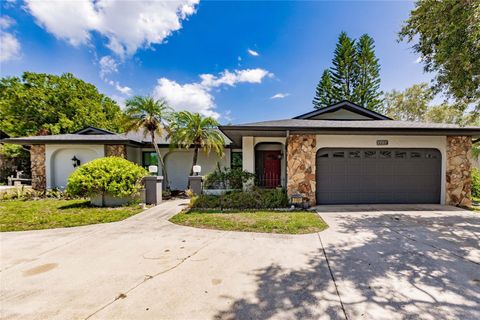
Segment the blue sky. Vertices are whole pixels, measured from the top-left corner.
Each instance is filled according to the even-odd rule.
[[[314,90],[323,70],[330,66],[338,34],[343,30],[356,39],[366,32],[375,39],[376,52],[381,64],[382,90],[403,89],[415,83],[430,80],[431,75],[425,74],[408,44],[397,42],[397,33],[413,6],[412,2],[323,1],[297,2],[278,1],[258,2],[249,1],[231,2],[184,0],[146,3],[126,1],[115,3],[111,0],[64,2],[42,2],[10,0],[2,2],[0,26],[2,34],[1,76],[19,75],[24,71],[29,71],[59,74],[67,72],[96,85],[99,90],[121,102],[133,95],[151,95],[164,97],[177,109],[188,109],[217,117],[221,123],[237,123],[291,117],[311,110]]]

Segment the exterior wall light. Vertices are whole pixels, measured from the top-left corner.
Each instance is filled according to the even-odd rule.
[[[74,168],[80,166],[81,162],[80,163],[80,159],[79,159],[74,155],[72,159],[71,158],[72,164]]]
[[[192,169],[193,172],[195,176],[198,176],[201,171],[201,166],[199,165],[194,165]]]

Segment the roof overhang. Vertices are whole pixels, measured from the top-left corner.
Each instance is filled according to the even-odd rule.
[[[12,138],[2,139],[0,142],[3,143],[15,144],[24,145],[52,144],[67,144],[71,145],[80,144],[84,145],[86,144],[90,145],[101,144],[106,144],[110,145],[115,144],[120,144],[134,146],[143,146],[144,144],[136,141],[128,140],[114,140],[110,139],[106,140],[90,140],[86,139],[82,140],[63,140],[41,139],[29,139],[29,137],[22,138]]]
[[[297,128],[299,127],[264,127],[242,126],[220,126],[219,128],[232,142],[232,147],[240,147],[242,144],[242,136],[269,137],[286,137],[292,134],[308,134],[343,135],[401,135],[412,136],[416,135],[431,136],[436,136],[459,135],[471,136],[475,139],[480,137],[480,129],[462,128],[449,129],[441,128],[329,128],[307,127]]]

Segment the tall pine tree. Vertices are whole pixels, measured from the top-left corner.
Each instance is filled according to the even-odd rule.
[[[356,79],[356,83],[354,91],[354,102],[366,108],[373,110],[379,108],[382,104],[380,85],[380,66],[378,60],[375,55],[374,48],[374,40],[366,34],[362,35],[357,43],[357,57],[356,61],[358,73]]]
[[[355,44],[355,40],[349,38],[345,32],[341,32],[336,48],[334,52],[334,57],[332,61],[333,67],[330,68],[331,71],[332,81],[334,85],[333,95],[336,100],[348,100],[352,101],[354,97],[354,90],[358,75],[357,64],[357,54]]]
[[[316,90],[316,94],[313,100],[313,105],[325,106],[333,104],[336,100],[334,94],[334,90],[331,75],[329,70],[324,70],[320,81],[317,86]]]
[[[322,75],[321,79],[316,88],[316,92],[313,102],[315,108],[322,108],[342,100],[348,100],[373,110],[381,106],[380,76],[379,75],[380,67],[374,51],[374,42],[372,38],[365,34],[357,42],[349,37],[344,31],[339,36],[338,40],[332,61],[333,66],[329,70],[325,70]]]

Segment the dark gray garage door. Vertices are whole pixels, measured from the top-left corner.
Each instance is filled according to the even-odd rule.
[[[440,203],[441,181],[441,153],[435,149],[333,149],[318,149],[316,166],[317,182],[317,204],[363,204],[386,203]]]

